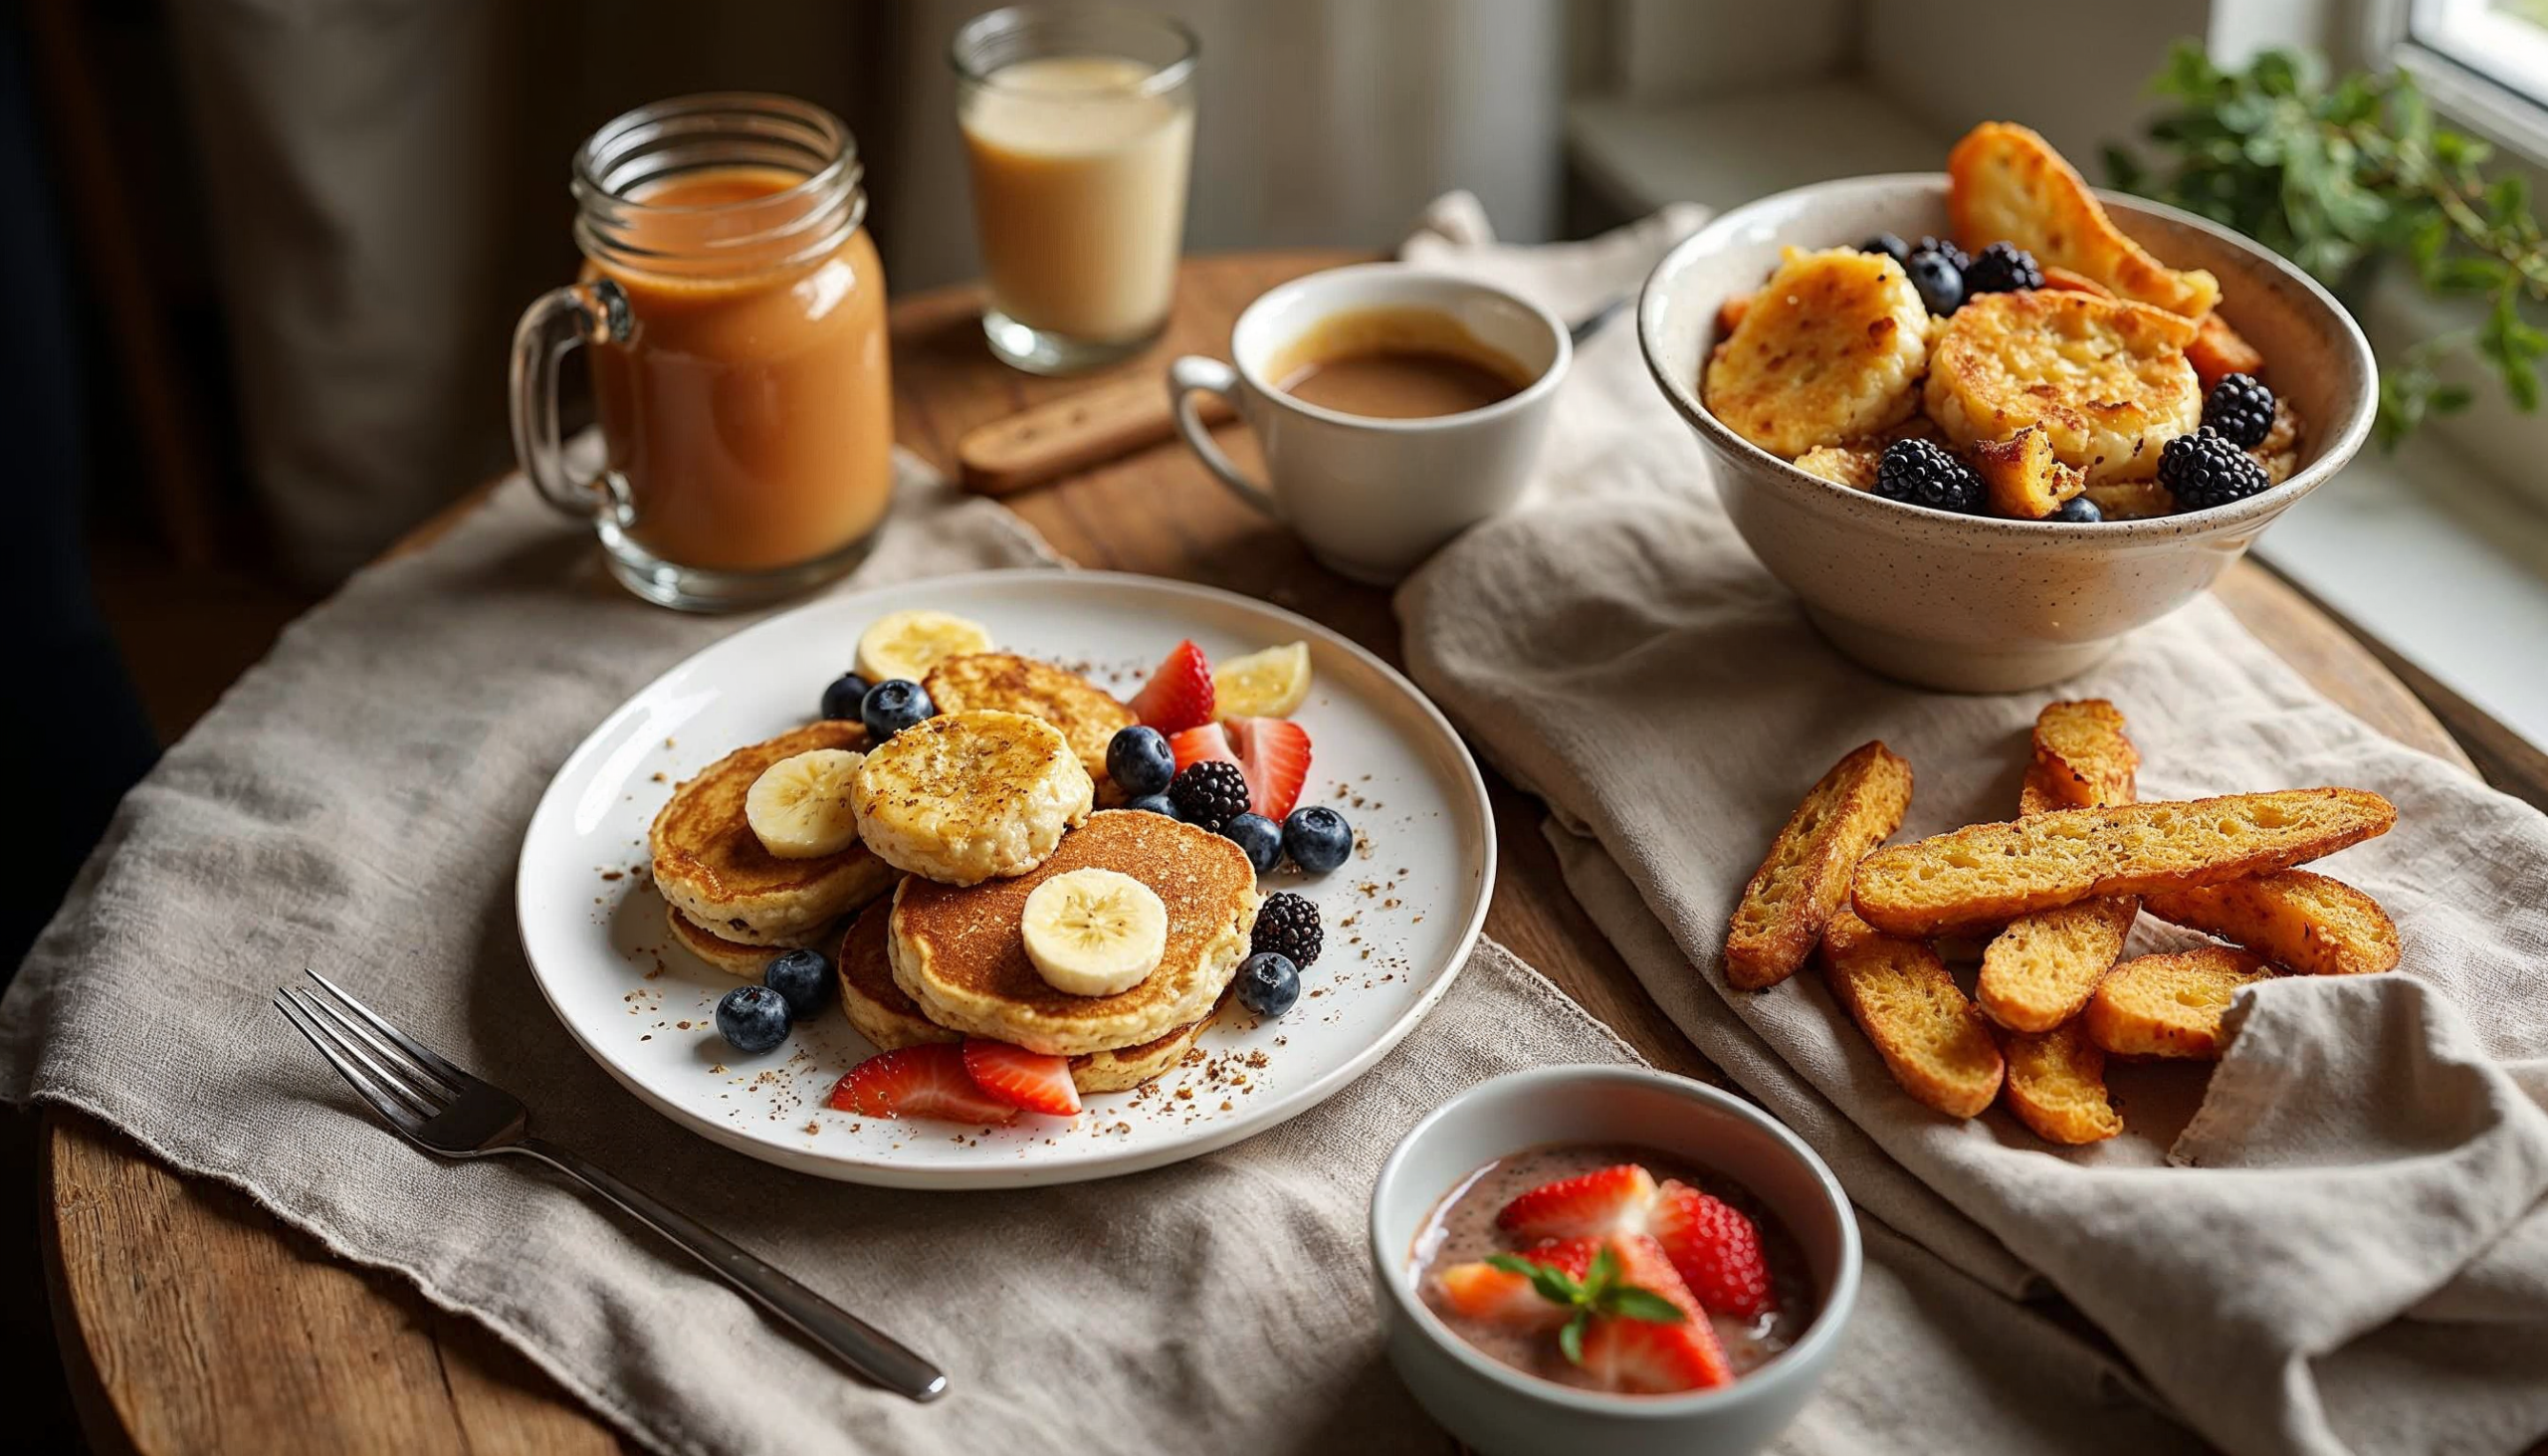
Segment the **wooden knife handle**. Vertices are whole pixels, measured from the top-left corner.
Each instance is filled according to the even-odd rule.
[[[1165,379],[1146,373],[1057,399],[975,428],[960,438],[956,448],[960,482],[969,491],[988,496],[1004,496],[1166,442],[1175,434],[1171,402]],[[1214,425],[1232,417],[1227,404],[1216,396],[1204,393],[1195,403],[1205,423]]]

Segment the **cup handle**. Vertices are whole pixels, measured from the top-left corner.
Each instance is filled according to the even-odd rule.
[[[1175,358],[1168,367],[1168,385],[1176,426],[1181,436],[1215,478],[1244,503],[1279,520],[1285,514],[1265,488],[1241,473],[1214,441],[1191,400],[1196,390],[1217,394],[1244,418],[1238,373],[1228,364],[1205,356],[1185,355]]]
[[[605,517],[623,529],[634,523],[636,512],[626,482],[617,472],[605,470],[597,480],[572,480],[566,467],[556,388],[560,362],[569,349],[591,343],[628,341],[634,333],[633,317],[624,292],[612,281],[605,279],[549,291],[533,302],[520,319],[514,337],[510,366],[511,422],[518,463],[543,500],[564,514],[586,521]]]

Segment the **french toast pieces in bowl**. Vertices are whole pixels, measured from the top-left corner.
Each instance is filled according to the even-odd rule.
[[[2273,976],[2385,972],[2400,960],[2398,929],[2367,892],[2297,866],[2388,831],[2397,812],[2377,794],[2335,786],[2151,802],[2137,797],[2140,756],[2115,704],[2081,699],[2045,705],[2029,738],[2017,816],[1882,848],[1908,808],[1912,765],[1876,741],[1853,750],[1820,779],[1778,834],[1731,917],[1722,971],[1731,995],[1775,993],[1809,947],[1838,1008],[1856,1024],[1905,1095],[1941,1115],[1969,1120],[2001,1101],[2017,1121],[2049,1144],[2083,1144],[2119,1136],[2128,1124],[2105,1079],[2108,1059],[2217,1062],[2233,1034],[2226,1017],[2240,989]],[[2143,913],[2178,930],[2153,953],[2127,954],[2127,942]],[[1951,962],[1979,942],[1979,963],[1960,970]]]
[[[1923,686],[1984,693],[2037,688],[2088,668],[2123,636],[2199,594],[2274,517],[2326,479],[2367,439],[2376,404],[2376,368],[2359,328],[2324,289],[2261,245],[2182,211],[2092,189],[2044,139],[2018,124],[1985,122],[1954,147],[1945,172],[1837,179],[1768,197],[1719,217],[1658,264],[1639,304],[1639,332],[1650,374],[1708,451],[1714,488],[1738,533],[1839,650],[1872,669]]]

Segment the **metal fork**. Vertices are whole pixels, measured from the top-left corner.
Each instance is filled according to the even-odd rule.
[[[930,1361],[714,1231],[563,1148],[527,1135],[528,1109],[520,1099],[472,1075],[395,1027],[314,969],[308,972],[326,996],[298,987],[280,987],[273,1003],[362,1097],[407,1141],[429,1151],[457,1159],[509,1152],[533,1157],[577,1180],[671,1240],[730,1285],[877,1385],[918,1401],[932,1401],[946,1392],[948,1377]]]

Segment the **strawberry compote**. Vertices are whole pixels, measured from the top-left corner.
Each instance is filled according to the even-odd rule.
[[[1738,1379],[1769,1361],[1800,1339],[1816,1311],[1803,1251],[1760,1199],[1727,1177],[1650,1148],[1611,1144],[1564,1144],[1528,1148],[1477,1168],[1448,1190],[1419,1229],[1411,1254],[1423,1300],[1462,1339],[1499,1361],[1539,1376],[1582,1388],[1638,1391],[1704,1387],[1708,1376],[1643,1386],[1619,1384],[1595,1357],[1581,1365],[1566,1356],[1556,1333],[1567,1313],[1526,1288],[1509,1291],[1500,1305],[1461,1278],[1497,1253],[1560,1255],[1560,1235],[1658,1239],[1676,1264],[1709,1266],[1721,1250],[1694,1246],[1693,1224],[1711,1231],[1747,1222],[1758,1237],[1748,1285],[1706,1266],[1694,1270],[1686,1288],[1666,1292],[1702,1305],[1725,1370]],[[1674,1197],[1685,1207],[1721,1203],[1740,1219],[1716,1209],[1701,1219],[1674,1218]],[[1563,1190],[1592,1184],[1571,1196]]]

